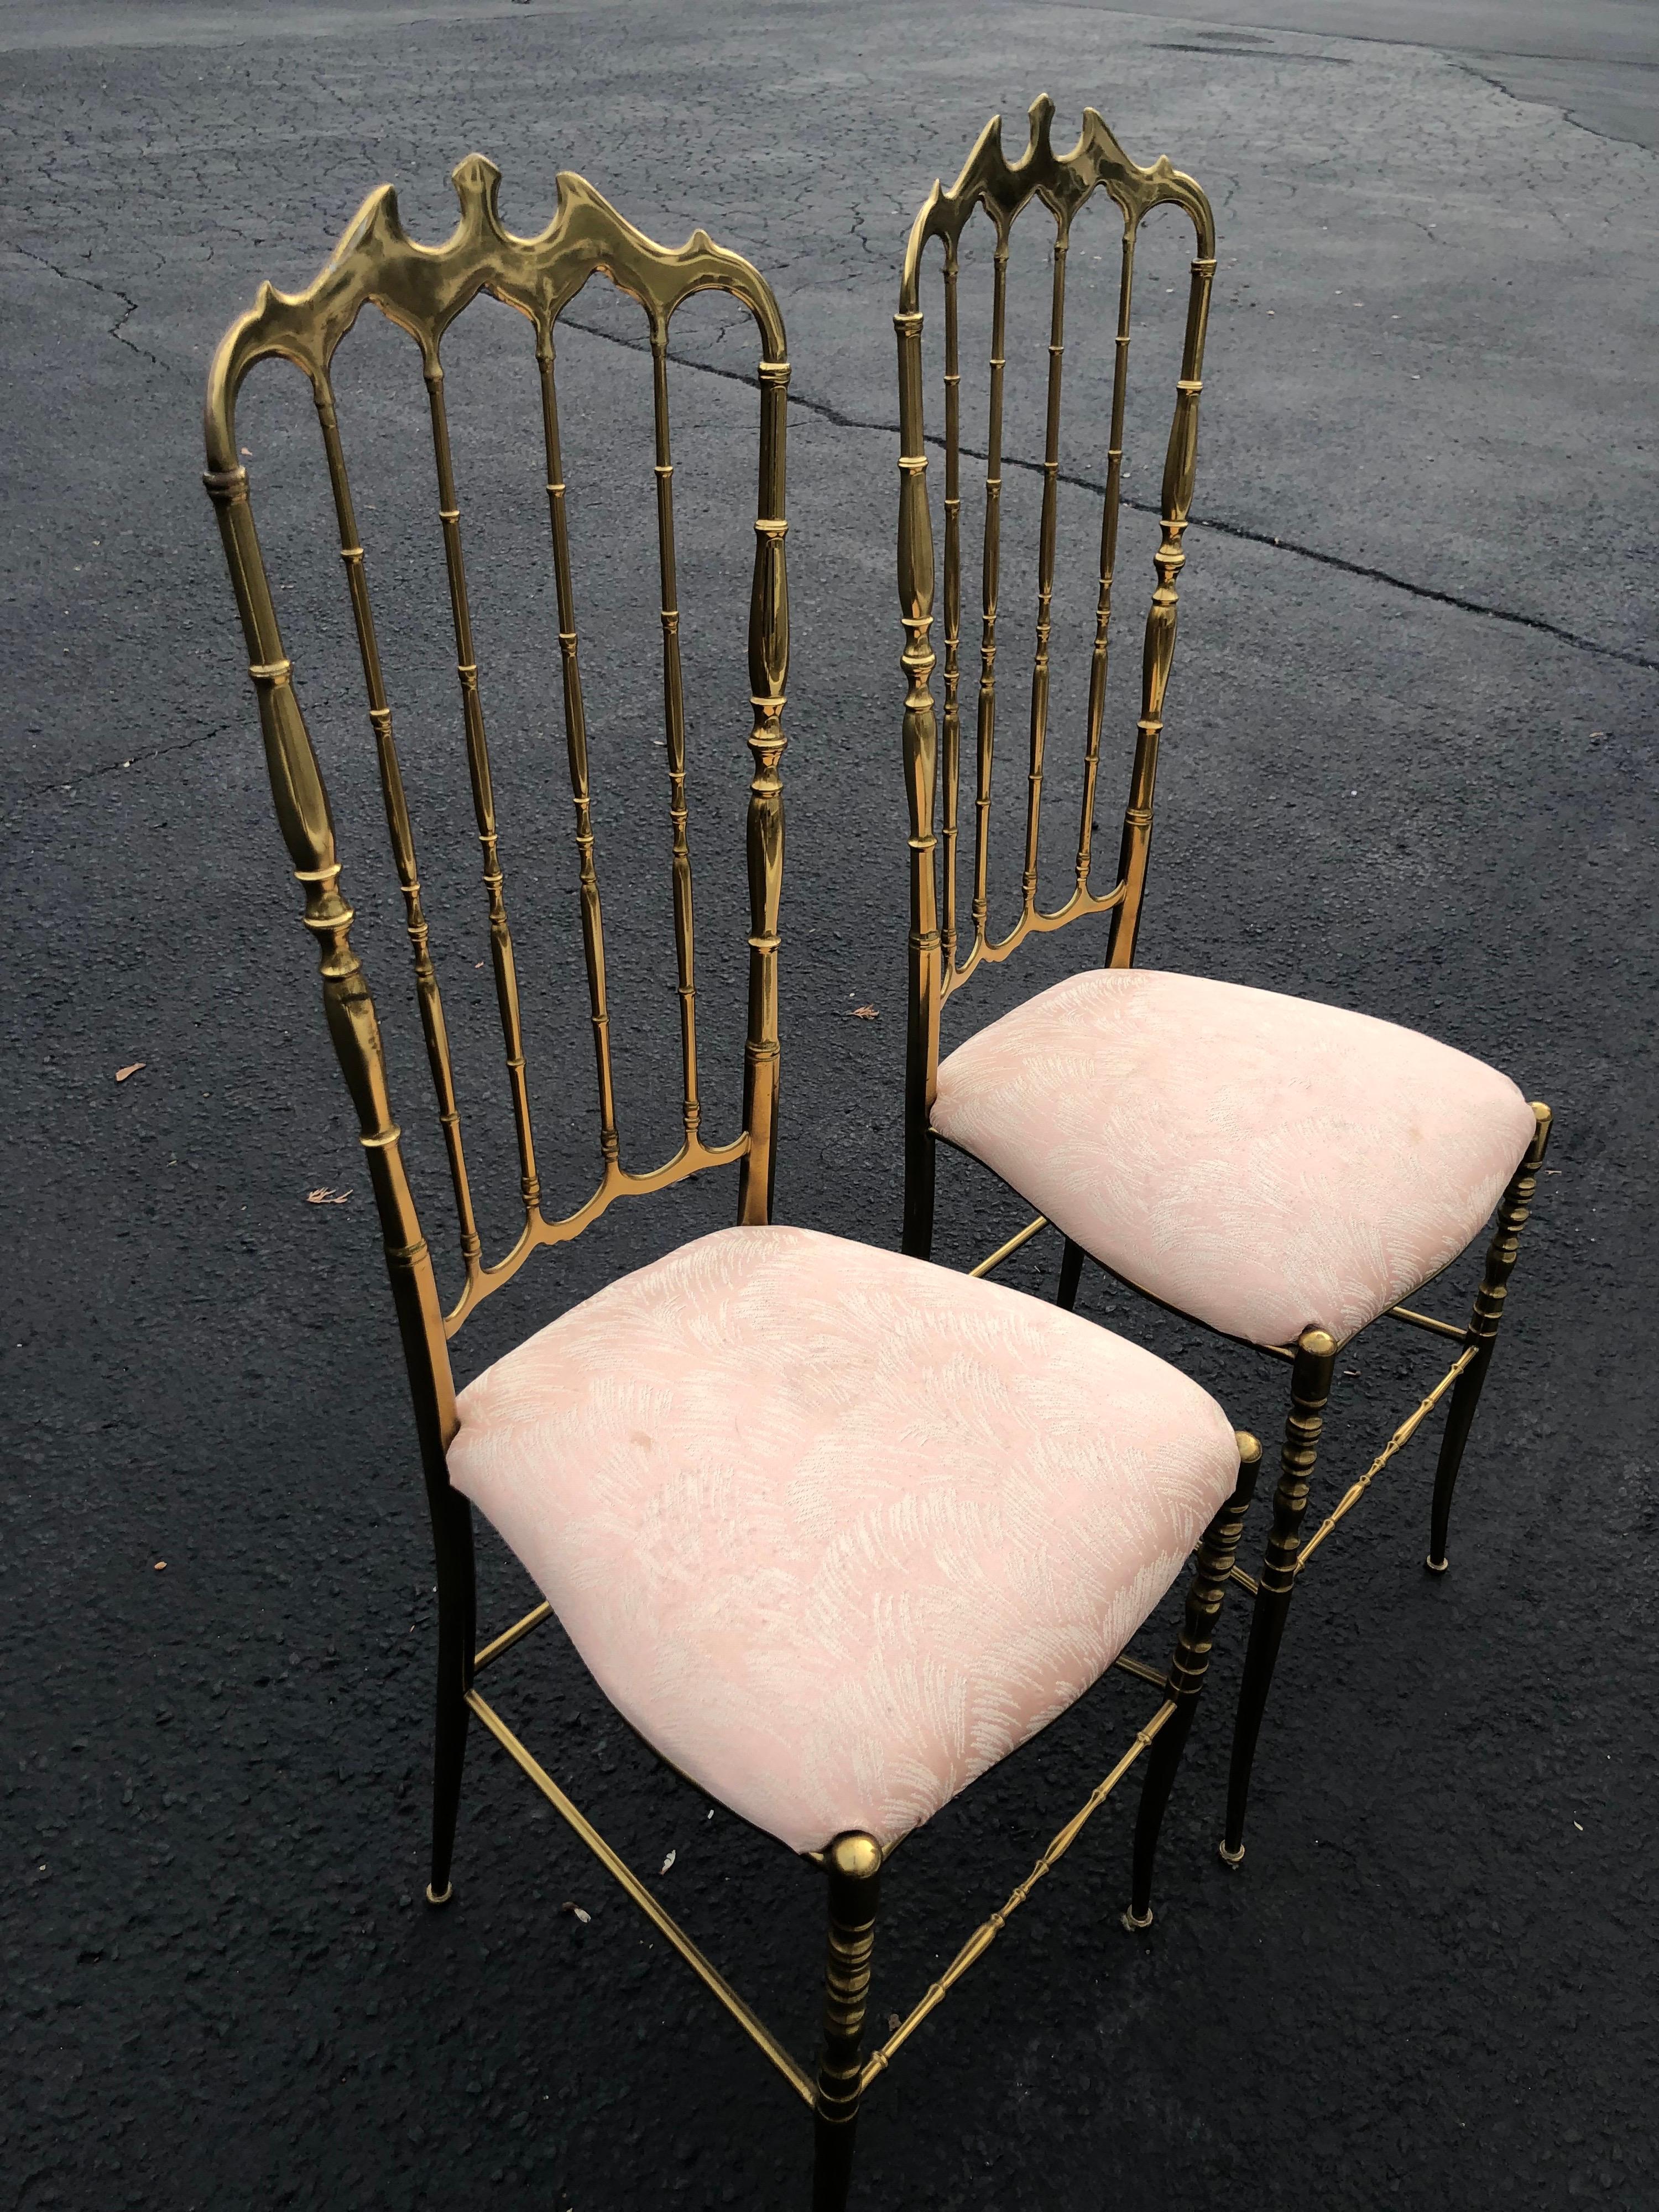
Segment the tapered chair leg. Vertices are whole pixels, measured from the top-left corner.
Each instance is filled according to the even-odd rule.
[[[1131,1905],[1121,1918],[1124,1927],[1135,1931],[1151,1925],[1152,1877],[1161,1825],[1210,1661],[1213,1633],[1257,1480],[1261,1456],[1261,1443],[1246,1431],[1237,1431],[1240,1463],[1237,1488],[1203,1533],[1168,1681],[1168,1693],[1176,1708],[1152,1742],[1141,1792],[1133,1847]]]
[[[847,2212],[857,2120],[861,2097],[861,2042],[869,1987],[881,1859],[880,1847],[871,1835],[851,1831],[836,1838],[825,1854],[829,1881],[829,1932],[826,1976],[824,2042],[817,2081],[812,2212]]]
[[[1432,1503],[1431,1543],[1425,1565],[1434,1573],[1446,1572],[1449,1520],[1455,1483],[1504,1310],[1509,1278],[1517,1261],[1520,1235],[1527,1222],[1553,1124],[1549,1107],[1534,1101],[1535,1135],[1501,1202],[1494,1238],[1489,1249],[1466,1341],[1475,1348],[1475,1356],[1454,1386],[1437,1468]]]
[[[476,1632],[476,1588],[471,1502],[447,1486],[432,1504],[439,1606],[438,1670],[434,1752],[431,1877],[425,1894],[430,1905],[446,1905],[453,1897],[451,1871],[470,1712],[465,1696],[471,1682]]]
[[[1237,1866],[1243,1856],[1243,1828],[1254,1758],[1297,1573],[1301,1533],[1337,1348],[1332,1335],[1317,1328],[1305,1330],[1297,1343],[1291,1377],[1291,1397],[1273,1506],[1273,1518],[1255,1600],[1237,1713],[1231,1763],[1225,1832],[1219,1852],[1225,1863]]]
[[[1068,1237],[1065,1239],[1059,1285],[1055,1303],[1066,1310],[1073,1310],[1079,1293],[1085,1255],[1082,1247]]]

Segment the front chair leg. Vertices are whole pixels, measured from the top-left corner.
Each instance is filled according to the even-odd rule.
[[[1508,1281],[1517,1258],[1521,1232],[1526,1224],[1553,1124],[1550,1108],[1534,1101],[1534,1136],[1501,1202],[1496,1228],[1475,1299],[1466,1344],[1475,1347],[1475,1355],[1454,1387],[1437,1468],[1432,1503],[1431,1545],[1425,1565],[1434,1573],[1446,1572],[1449,1520],[1455,1483],[1504,1310]]]
[[[1225,1863],[1237,1866],[1243,1856],[1243,1834],[1254,1758],[1282,1633],[1294,1587],[1300,1550],[1300,1535],[1337,1349],[1334,1338],[1322,1328],[1310,1328],[1298,1339],[1292,1370],[1291,1409],[1287,1420],[1270,1534],[1256,1594],[1236,1719],[1231,1764],[1225,1832],[1219,1852]]]
[[[1133,1849],[1131,1905],[1122,1917],[1122,1925],[1132,1930],[1143,1929],[1152,1923],[1151,1892],[1160,1827],[1210,1661],[1214,1626],[1221,1607],[1259,1472],[1262,1447],[1252,1435],[1236,1431],[1240,1465],[1237,1487],[1203,1533],[1167,1683],[1167,1694],[1176,1708],[1152,1742],[1139,1802]]]
[[[465,1698],[471,1680],[476,1628],[476,1586],[471,1502],[446,1485],[432,1502],[439,1607],[438,1674],[434,1771],[431,1876],[425,1895],[432,1906],[447,1905],[453,1897],[451,1870],[470,1711]]]
[[[869,1987],[881,1859],[881,1848],[872,1835],[853,1830],[836,1838],[825,1852],[829,1886],[829,1931],[826,1974],[824,2040],[817,2082],[812,2212],[846,2212],[850,2185],[856,2124],[861,2096],[861,2040]]]
[[[1073,1310],[1079,1293],[1085,1255],[1083,1248],[1067,1237],[1064,1244],[1059,1285],[1055,1303],[1066,1310]]]

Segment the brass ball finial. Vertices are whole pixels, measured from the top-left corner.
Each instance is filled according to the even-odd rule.
[[[883,1860],[880,1847],[874,1838],[866,1832],[854,1831],[837,1836],[827,1848],[825,1857],[830,1870],[850,1881],[867,1881],[879,1870]]]

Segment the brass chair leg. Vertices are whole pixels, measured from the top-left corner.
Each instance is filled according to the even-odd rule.
[[[1338,1346],[1325,1330],[1310,1327],[1298,1340],[1291,1376],[1291,1398],[1273,1507],[1273,1518],[1255,1600],[1235,1725],[1230,1773],[1226,1825],[1219,1854],[1226,1863],[1237,1866],[1243,1856],[1243,1832],[1254,1758],[1285,1623],[1295,1583],[1301,1531]]]
[[[447,1486],[432,1502],[439,1603],[438,1674],[434,1750],[431,1878],[425,1894],[429,1905],[444,1906],[453,1898],[451,1869],[470,1713],[465,1695],[471,1681],[476,1632],[476,1586],[471,1502]]]
[[[829,1881],[829,1929],[826,1976],[824,2042],[817,2081],[812,2212],[846,2212],[851,2179],[856,2125],[860,2100],[860,2045],[868,1994],[881,1859],[879,1846],[871,1835],[851,1831],[836,1838],[825,1854]]]
[[[1504,1310],[1508,1281],[1517,1259],[1520,1235],[1526,1224],[1551,1132],[1552,1115],[1548,1106],[1534,1101],[1535,1134],[1501,1202],[1494,1238],[1489,1249],[1466,1340],[1477,1347],[1475,1357],[1454,1386],[1437,1468],[1432,1501],[1431,1543],[1425,1565],[1434,1573],[1446,1572],[1448,1529],[1454,1489]]]
[[[918,1129],[913,1115],[907,1120],[903,1214],[901,1248],[904,1255],[927,1259],[932,1258],[934,1222],[937,1143],[931,1128],[924,1124]]]
[[[1068,1237],[1065,1241],[1056,1304],[1065,1310],[1073,1311],[1079,1292],[1085,1255],[1082,1247]]]
[[[1261,1456],[1261,1443],[1247,1432],[1238,1431],[1239,1474],[1235,1490],[1203,1533],[1168,1680],[1168,1692],[1177,1709],[1152,1742],[1140,1797],[1133,1847],[1131,1905],[1121,1918],[1125,1929],[1140,1930],[1152,1924],[1152,1883],[1161,1825],[1210,1661],[1213,1633],[1256,1483]]]

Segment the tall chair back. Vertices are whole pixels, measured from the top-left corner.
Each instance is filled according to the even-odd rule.
[[[1215,264],[1213,217],[1203,190],[1163,157],[1147,168],[1129,161],[1096,110],[1085,109],[1078,145],[1060,157],[1049,142],[1054,103],[1045,96],[1031,105],[1028,148],[1012,163],[1003,151],[1000,118],[991,118],[951,190],[935,182],[910,231],[896,317],[901,434],[898,573],[907,684],[902,737],[911,842],[904,1250],[926,1256],[931,1249],[934,1158],[930,1119],[936,1091],[941,1007],[982,963],[1005,961],[1030,934],[1055,930],[1085,915],[1111,914],[1108,965],[1131,965],[1145,884],[1164,696],[1173,659],[1182,544],[1193,491],[1205,331]],[[1055,572],[1067,257],[1076,215],[1101,190],[1119,207],[1123,224],[1095,623],[1083,742],[1083,784],[1073,889],[1060,904],[1044,909],[1037,900],[1039,836],[1049,719],[1049,660]],[[1094,886],[1092,840],[1121,506],[1134,257],[1139,228],[1151,210],[1167,204],[1186,211],[1196,234],[1179,378],[1164,470],[1155,586],[1145,630],[1140,707],[1116,876],[1108,887]],[[1054,222],[1041,512],[1019,913],[1003,934],[993,931],[988,890],[995,734],[1009,257],[1015,222],[1036,204]],[[975,694],[971,893],[966,928],[960,921],[957,884],[962,748],[961,356],[957,292],[960,240],[978,210],[994,229],[978,680]],[[943,245],[944,428],[942,716],[934,701],[935,550],[928,493],[921,302],[925,250],[934,239]]]
[[[391,186],[371,194],[319,278],[297,296],[263,287],[252,308],[228,330],[210,370],[205,418],[208,473],[246,641],[276,806],[319,952],[326,1017],[357,1117],[384,1237],[435,1518],[447,1486],[445,1455],[457,1424],[447,1341],[477,1304],[514,1276],[532,1251],[574,1237],[618,1196],[651,1193],[708,1168],[738,1165],[739,1221],[763,1223],[770,1217],[779,1075],[776,962],[782,849],[781,755],[789,634],[784,549],[787,345],[775,295],[756,269],[697,230],[682,248],[663,249],[632,228],[579,175],[560,173],[556,218],[533,240],[507,233],[497,213],[498,169],[475,153],[453,171],[461,221],[445,245],[429,248],[405,235]],[[481,292],[518,309],[533,325],[581,921],[596,1066],[599,1161],[592,1194],[573,1212],[551,1218],[543,1207],[526,1055],[441,357],[445,332]],[[682,1071],[681,1144],[655,1167],[623,1165],[613,1081],[605,945],[556,379],[555,328],[562,312],[597,271],[641,304],[647,319],[653,370],[665,739]],[[516,1137],[522,1225],[504,1253],[487,1258],[475,1214],[447,1028],[331,374],[337,349],[371,301],[419,346],[429,423],[468,776],[479,840],[493,972]],[[758,331],[761,408],[756,549],[748,644],[753,766],[746,829],[750,914],[747,1030],[741,1130],[713,1144],[703,1136],[699,1092],[691,859],[687,834],[685,706],[681,672],[667,350],[671,318],[690,295],[713,289],[747,307]],[[458,1218],[462,1288],[445,1312],[403,1158],[374,1002],[356,952],[328,797],[299,700],[254,523],[235,425],[237,395],[251,368],[271,356],[291,361],[309,378],[319,417],[387,823],[412,956],[414,984]]]

